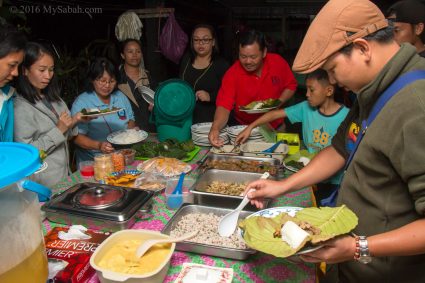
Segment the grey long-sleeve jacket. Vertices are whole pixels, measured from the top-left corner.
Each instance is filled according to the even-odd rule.
[[[53,186],[69,174],[69,157],[68,138],[78,134],[78,129],[75,127],[64,134],[57,128],[58,119],[53,112],[40,101],[34,105],[18,95],[15,100],[14,111],[15,111],[14,132],[14,141],[33,145],[40,150],[44,150],[47,154],[46,161],[48,165],[47,169],[40,173],[32,176],[32,180],[49,187]],[[51,104],[59,115],[65,111],[71,115],[65,103],[62,101],[54,102]]]

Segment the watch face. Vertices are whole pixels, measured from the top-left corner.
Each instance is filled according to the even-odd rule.
[[[364,264],[367,264],[371,262],[372,261],[372,257],[370,256],[362,256],[357,260],[360,262]]]

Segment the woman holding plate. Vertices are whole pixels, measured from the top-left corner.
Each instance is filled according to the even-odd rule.
[[[123,64],[119,67],[120,75],[120,81],[117,88],[128,97],[132,107],[135,117],[136,124],[142,129],[148,132],[155,132],[155,125],[149,122],[149,117],[153,107],[154,106],[143,99],[140,89],[144,87],[149,88],[150,84],[148,72],[143,66],[143,57],[141,43],[139,40],[133,39],[128,39],[122,42],[121,57],[123,60]]]
[[[76,152],[77,163],[88,160],[93,160],[96,153],[110,153],[114,151],[113,147],[107,140],[107,136],[116,131],[128,129],[132,129],[136,127],[134,115],[129,100],[121,91],[117,90],[118,69],[107,58],[96,58],[90,66],[87,75],[88,82],[85,92],[79,95],[72,105],[71,113],[74,114],[82,111],[83,108],[88,109],[95,109],[103,113],[93,115],[97,117],[86,124],[79,125],[78,129],[79,135],[74,139],[74,143],[77,145]],[[118,111],[110,111],[113,109],[121,109]]]
[[[200,24],[195,27],[192,33],[191,46],[191,53],[183,58],[180,68],[180,78],[188,82],[194,89],[197,101],[193,115],[193,124],[204,122],[212,122],[214,118],[216,97],[219,89],[221,85],[221,81],[229,65],[225,60],[218,55],[218,44],[215,32],[212,26],[205,24]]]
[[[15,99],[14,111],[17,115],[14,126],[14,141],[33,145],[37,148],[46,152],[47,156],[45,160],[48,165],[47,169],[35,175],[34,180],[46,186],[50,187],[54,185],[70,173],[69,162],[69,153],[68,140],[79,134],[75,124],[82,120],[81,113],[76,113],[72,116],[66,104],[60,97],[60,88],[56,77],[54,73],[54,56],[51,50],[41,44],[33,42],[29,42],[25,49],[25,56],[19,72],[17,87],[18,94]]]

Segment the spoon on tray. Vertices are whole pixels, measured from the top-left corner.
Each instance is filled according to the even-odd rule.
[[[248,197],[249,192],[250,192],[256,189],[250,189],[245,195],[242,201],[237,208],[224,216],[220,221],[218,227],[218,231],[221,237],[230,237],[234,232],[237,226],[237,224],[240,213],[244,207],[248,204],[250,200]],[[270,175],[267,171],[259,178],[262,179],[267,179]]]
[[[264,151],[261,152],[264,153],[273,153],[283,141],[284,140],[281,140],[279,141],[274,144],[269,148],[264,150]]]
[[[141,257],[152,247],[157,244],[171,243],[180,242],[194,237],[198,232],[198,230],[194,231],[186,234],[176,238],[171,237],[167,238],[157,239],[149,239],[143,242],[137,249],[135,254],[137,259]]]

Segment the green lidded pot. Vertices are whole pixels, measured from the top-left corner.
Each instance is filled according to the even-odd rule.
[[[190,128],[192,124],[192,116],[196,102],[194,90],[187,82],[179,79],[170,79],[160,84],[155,92],[153,117],[158,133],[158,139],[162,141],[168,138],[175,138],[181,141],[185,141],[191,138],[191,132]]]

